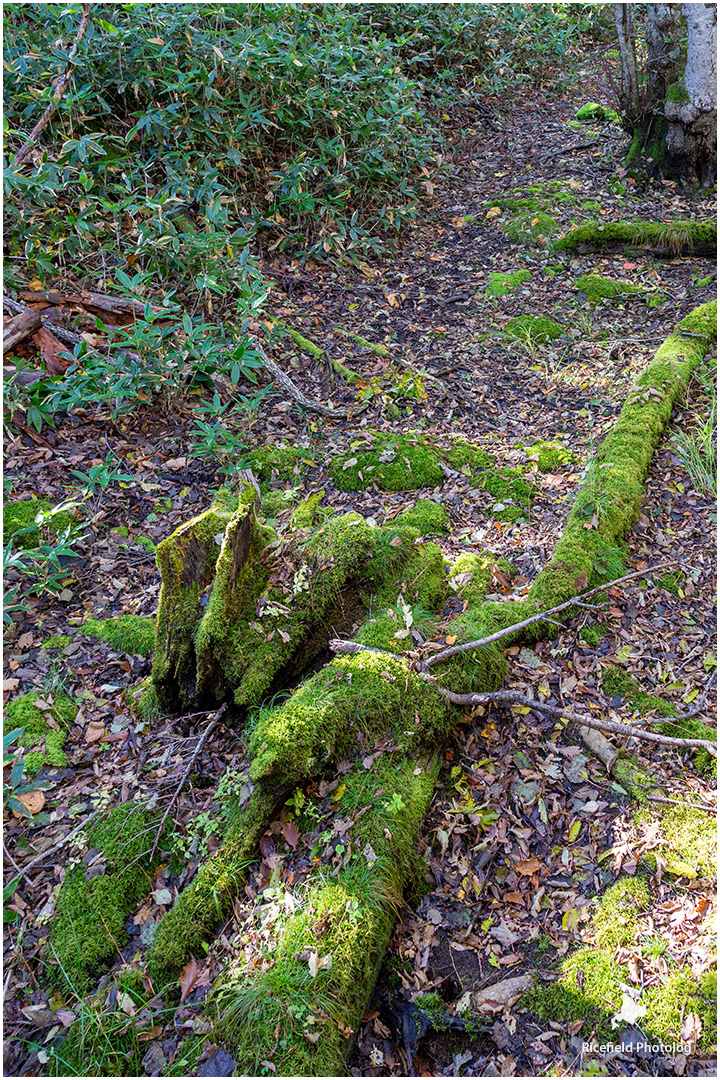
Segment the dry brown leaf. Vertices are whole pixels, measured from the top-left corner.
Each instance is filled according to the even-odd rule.
[[[542,869],[543,863],[536,855],[530,859],[526,860],[519,860],[513,864],[513,868],[520,876],[530,876]]]
[[[99,721],[91,721],[86,728],[84,739],[87,744],[92,744],[97,742],[105,736],[105,725]]]
[[[179,983],[181,990],[181,995],[180,1002],[183,1003],[188,995],[194,988],[210,984],[210,973],[207,967],[201,964],[193,958],[182,970],[179,977]]]
[[[283,836],[293,851],[295,849],[300,835],[300,831],[297,825],[291,821],[284,821],[281,830]]]
[[[41,791],[33,791],[22,794],[16,796],[21,803],[25,806],[32,815],[39,813],[45,804],[45,794]]]

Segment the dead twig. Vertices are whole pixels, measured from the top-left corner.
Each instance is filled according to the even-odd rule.
[[[227,711],[229,705],[226,703],[221,706],[208,726],[199,739],[186,768],[165,811],[157,831],[150,854],[150,862],[153,858],[167,818],[185,783],[192,769],[194,763],[204,743]]]
[[[293,400],[303,408],[329,418],[343,420],[347,418],[346,412],[340,411],[307,398],[284,372],[275,361],[268,356],[256,341],[255,346],[266,369],[272,377],[287,393]]]
[[[657,802],[665,804],[676,805],[684,807],[689,807],[705,811],[712,814],[717,814],[717,808],[707,804],[676,800],[652,794],[647,795],[649,801]]]
[[[468,694],[457,694],[437,684],[434,678],[428,674],[420,672],[421,677],[435,687],[438,692],[456,705],[507,704],[517,704],[556,718],[564,719],[577,723],[582,726],[605,732],[637,738],[645,741],[675,746],[705,749],[717,758],[717,743],[708,740],[696,739],[681,739],[646,731],[640,728],[584,716],[531,698],[518,691],[506,690]]]
[[[15,156],[12,167],[18,167],[23,164],[30,154],[39,136],[47,125],[74,76],[74,59],[85,32],[89,21],[92,4],[82,4],[82,16],[75,39],[69,51],[65,70],[56,80],[52,99],[33,129],[28,139]]]
[[[46,860],[49,856],[61,849],[72,837],[89,826],[92,821],[108,808],[105,806],[98,808],[54,845],[49,849],[45,850],[35,858],[28,863],[19,868],[20,874],[11,880],[6,888],[21,876],[25,876],[30,869]]]

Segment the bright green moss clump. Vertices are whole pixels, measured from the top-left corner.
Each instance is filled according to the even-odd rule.
[[[253,451],[246,460],[248,465],[259,480],[265,482],[270,481],[273,475],[281,481],[292,481],[306,471],[308,467],[313,464],[313,451],[308,448],[303,448],[281,444],[265,446]]]
[[[444,474],[438,460],[438,455],[426,437],[419,435],[396,436],[386,433],[368,433],[368,437],[344,455],[333,460],[330,465],[330,470],[335,486],[340,490],[349,492],[368,489],[374,484],[391,491],[415,490],[423,486],[437,486],[443,482]]]
[[[516,287],[523,282],[531,279],[531,275],[530,271],[525,269],[513,272],[501,273],[490,273],[486,292],[495,297],[500,297],[508,294],[511,289]]]
[[[142,656],[150,656],[155,649],[155,625],[153,619],[128,614],[104,620],[88,619],[83,626],[84,633],[89,636],[101,638],[119,651]]]
[[[58,962],[52,969],[57,981],[64,981],[76,994],[87,990],[96,974],[111,963],[128,939],[124,924],[137,903],[152,888],[147,857],[154,839],[153,818],[135,802],[116,806],[105,821],[101,821],[89,830],[89,845],[99,848],[105,863],[105,873],[86,881],[83,867],[72,870],[65,880],[58,897],[48,943],[48,960]]]
[[[517,213],[505,226],[504,230],[509,238],[519,244],[537,244],[541,239],[551,236],[557,231],[558,225],[554,218],[542,210]]]
[[[568,464],[575,460],[575,456],[571,450],[563,444],[550,442],[539,442],[526,448],[526,452],[532,459],[537,455],[538,465],[538,470],[544,473],[553,472],[560,466]]]
[[[617,124],[622,124],[622,119],[615,109],[592,102],[588,102],[575,112],[577,121],[586,121],[591,120],[609,122]]]
[[[418,499],[412,506],[402,512],[394,520],[397,525],[407,525],[418,529],[422,536],[444,535],[449,531],[449,525],[447,512],[441,504],[425,499]]]
[[[3,727],[6,732],[18,727],[25,728],[18,745],[31,748],[24,756],[25,767],[28,775],[32,776],[45,764],[62,769],[67,763],[67,757],[63,749],[69,728],[75,718],[79,706],[65,694],[42,696],[39,691],[31,691],[12,700],[4,709]],[[47,703],[47,708],[38,708],[36,701]],[[52,727],[49,718],[56,726]]]
[[[69,645],[72,639],[67,635],[51,635],[42,642],[41,648],[46,649],[64,649]]]
[[[625,295],[644,293],[645,290],[641,287],[628,282],[618,281],[595,274],[589,274],[576,278],[575,283],[575,288],[587,294],[588,302],[592,305],[597,305],[602,299],[609,299],[614,300]]]
[[[545,344],[565,334],[566,328],[546,316],[537,316],[523,315],[512,319],[506,324],[505,332],[523,342],[529,341],[534,344]]]
[[[52,510],[53,504],[45,498],[34,498],[29,500],[21,500],[13,502],[5,502],[3,508],[3,547],[7,546],[10,539],[20,533],[16,538],[13,545],[16,549],[25,550],[37,547],[40,543],[40,536],[38,527],[31,527],[40,511],[46,512]],[[75,519],[72,511],[63,511],[52,516],[44,527],[51,536],[57,536],[74,523]]]

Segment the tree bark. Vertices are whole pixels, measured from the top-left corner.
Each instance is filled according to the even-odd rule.
[[[28,310],[17,315],[6,324],[3,329],[3,356],[9,351],[40,328],[43,323],[39,312]]]
[[[647,4],[646,40],[647,50],[647,106],[650,111],[664,104],[668,87],[677,80],[680,55],[679,39],[682,29],[679,5],[665,3]]]
[[[714,183],[716,172],[717,122],[717,67],[716,63],[717,31],[717,12],[715,4],[682,4],[682,13],[687,23],[688,38],[687,57],[684,79],[680,81],[665,103],[665,116],[668,122],[667,139],[668,152],[677,162],[686,178],[707,185]]]
[[[621,91],[624,110],[631,121],[636,120],[640,114],[640,101],[635,44],[635,34],[632,7],[630,3],[615,4],[615,21],[618,39],[621,62]]]

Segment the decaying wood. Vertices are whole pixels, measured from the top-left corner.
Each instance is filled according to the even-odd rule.
[[[347,413],[308,399],[289,378],[276,362],[272,360],[256,342],[255,346],[267,371],[272,377],[286,392],[293,400],[307,410],[329,418],[346,419]]]
[[[51,321],[41,315],[41,323],[63,342],[73,347],[78,344],[82,343],[84,339],[78,334],[55,324]],[[3,294],[3,306],[6,310],[17,313],[24,313],[32,310],[26,305],[18,302]]]
[[[48,376],[53,377],[62,376],[70,364],[70,360],[62,357],[62,353],[66,351],[64,344],[48,326],[42,324],[38,331],[34,333],[32,339],[39,349]]]
[[[481,1014],[489,1014],[502,1012],[517,1001],[523,993],[532,987],[532,975],[522,975],[497,983],[470,995],[475,1011]]]
[[[22,312],[11,319],[3,328],[3,355],[38,330],[42,323],[41,315],[36,311],[28,310]]]
[[[19,150],[12,163],[13,167],[20,167],[29,156],[39,136],[47,125],[55,111],[62,97],[72,80],[74,72],[74,59],[85,32],[89,21],[92,4],[82,4],[82,15],[76,36],[68,55],[65,71],[56,79],[52,99],[32,131],[27,141]]]

